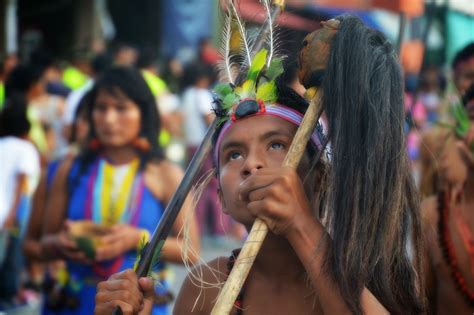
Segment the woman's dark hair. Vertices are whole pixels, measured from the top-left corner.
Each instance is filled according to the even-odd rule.
[[[88,140],[96,138],[95,128],[93,124],[92,115],[96,100],[99,92],[104,91],[113,95],[117,95],[117,93],[122,93],[128,98],[138,105],[141,116],[141,127],[139,136],[147,139],[152,147],[146,153],[140,152],[141,160],[141,168],[150,160],[160,160],[164,158],[164,153],[158,142],[158,138],[161,127],[160,118],[155,99],[139,70],[130,67],[118,66],[106,71],[97,81],[91,93],[92,101],[87,112],[88,120],[90,124]],[[86,148],[81,157],[83,163],[82,171],[86,166],[92,162],[97,153]]]
[[[424,311],[421,265],[421,255],[422,251],[419,200],[410,174],[403,130],[404,117],[402,76],[399,63],[392,46],[381,32],[367,28],[358,18],[350,16],[338,17],[341,22],[340,29],[333,39],[323,85],[323,105],[329,121],[329,137],[332,148],[332,160],[329,178],[330,183],[327,210],[327,229],[331,233],[332,247],[325,265],[339,287],[343,298],[353,313],[361,314],[360,296],[366,286],[391,314],[417,314]],[[412,244],[413,258],[407,252]]]
[[[19,137],[25,136],[29,132],[30,128],[30,123],[27,118],[27,103],[25,98],[20,94],[15,94],[6,99],[3,110],[0,113],[0,137],[10,136]]]
[[[69,143],[73,143],[77,141],[76,136],[77,138],[76,131],[76,123],[80,117],[87,117],[87,114],[89,109],[92,105],[93,99],[93,92],[94,91],[90,90],[81,98],[77,107],[74,113],[74,115],[70,136],[68,140]]]
[[[36,66],[20,64],[20,65],[15,66],[9,74],[5,82],[5,93],[6,97],[15,94],[21,94],[26,95],[31,87],[36,83],[40,81],[44,72],[45,68],[41,66]]]

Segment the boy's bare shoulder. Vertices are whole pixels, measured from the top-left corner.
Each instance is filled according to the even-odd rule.
[[[228,257],[219,257],[209,262],[196,266],[189,272],[182,286],[179,294],[177,298],[173,312],[174,315],[189,314],[210,314],[218,296],[219,291],[227,278],[227,269]]]

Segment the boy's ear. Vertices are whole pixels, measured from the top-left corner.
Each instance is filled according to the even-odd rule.
[[[220,203],[221,204],[223,213],[228,215],[228,212],[226,208],[223,196],[222,191],[219,186],[217,189],[217,193]]]

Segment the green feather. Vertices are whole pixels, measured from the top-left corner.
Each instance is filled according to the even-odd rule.
[[[137,249],[137,259],[136,257],[133,267],[133,269],[135,272],[138,266],[139,260],[140,262],[142,252],[146,244],[146,236],[144,235],[140,241],[140,242]]]
[[[259,74],[261,70],[262,70],[266,63],[267,54],[267,50],[265,49],[261,49],[255,56],[252,61],[252,63],[248,71],[247,78],[247,80],[254,81],[256,81]]]
[[[266,82],[262,84],[260,84],[257,90],[256,97],[257,100],[261,100],[265,102],[269,102],[272,103],[276,101],[278,97],[277,96],[277,90],[276,86],[275,81],[269,81],[271,82]]]
[[[271,60],[270,64],[266,72],[266,75],[269,81],[271,81],[275,80],[278,76],[284,72],[284,70],[282,62],[282,58],[273,58],[275,59]]]
[[[151,266],[149,271],[148,272],[148,276],[150,276],[150,274],[153,269],[159,262],[161,258],[161,251],[163,246],[165,242],[165,240],[161,240],[158,244],[157,248],[155,250],[150,266]]]
[[[226,95],[222,101],[223,105],[223,109],[228,110],[230,110],[234,104],[238,103],[240,99],[240,97],[235,93],[230,93]]]
[[[243,83],[240,94],[239,95],[241,99],[250,98],[256,97],[255,96],[255,92],[256,94],[255,87],[256,81],[252,80],[247,80]]]
[[[233,88],[227,83],[220,83],[215,86],[213,90],[218,95],[221,100],[223,100],[228,94],[233,92]]]

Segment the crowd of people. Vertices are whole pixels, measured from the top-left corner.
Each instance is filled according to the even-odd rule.
[[[474,196],[474,99],[474,42],[459,50],[448,74],[434,66],[424,66],[414,87],[404,84],[395,54],[383,35],[368,29],[357,18],[345,17],[324,24],[318,34],[305,38],[298,66],[291,60],[283,61],[284,72],[275,78],[261,70],[253,93],[243,95],[227,114],[215,109],[216,103],[228,99],[212,92],[217,83],[215,64],[222,58],[205,39],[196,58],[183,64],[174,58],[163,67],[154,49],[121,44],[106,51],[74,55],[65,67],[44,50],[36,50],[25,61],[9,55],[2,60],[0,73],[0,312],[40,299],[43,314],[110,314],[119,305],[125,314],[168,314],[173,297],[167,263],[196,265],[203,237],[218,240],[226,235],[244,241],[256,216],[266,221],[271,231],[235,304],[235,313],[327,314],[358,313],[383,314],[448,313],[465,314],[474,312]],[[159,263],[153,266],[150,279],[138,279],[133,271],[138,253],[152,233],[181,180],[185,169],[215,117],[221,120],[211,153],[198,175],[205,182],[198,200],[187,198],[164,245]],[[325,113],[309,144],[299,170],[280,167],[308,105],[303,96],[314,80],[308,49],[318,47],[317,40],[332,44],[322,84]],[[238,250],[226,258],[219,258],[190,271],[175,304],[175,314],[210,314],[220,288],[236,261]],[[275,96],[263,105],[255,100],[261,82],[275,85]],[[363,70],[344,76],[351,71],[349,43],[365,53],[358,57]],[[327,137],[331,153],[313,165]]]

